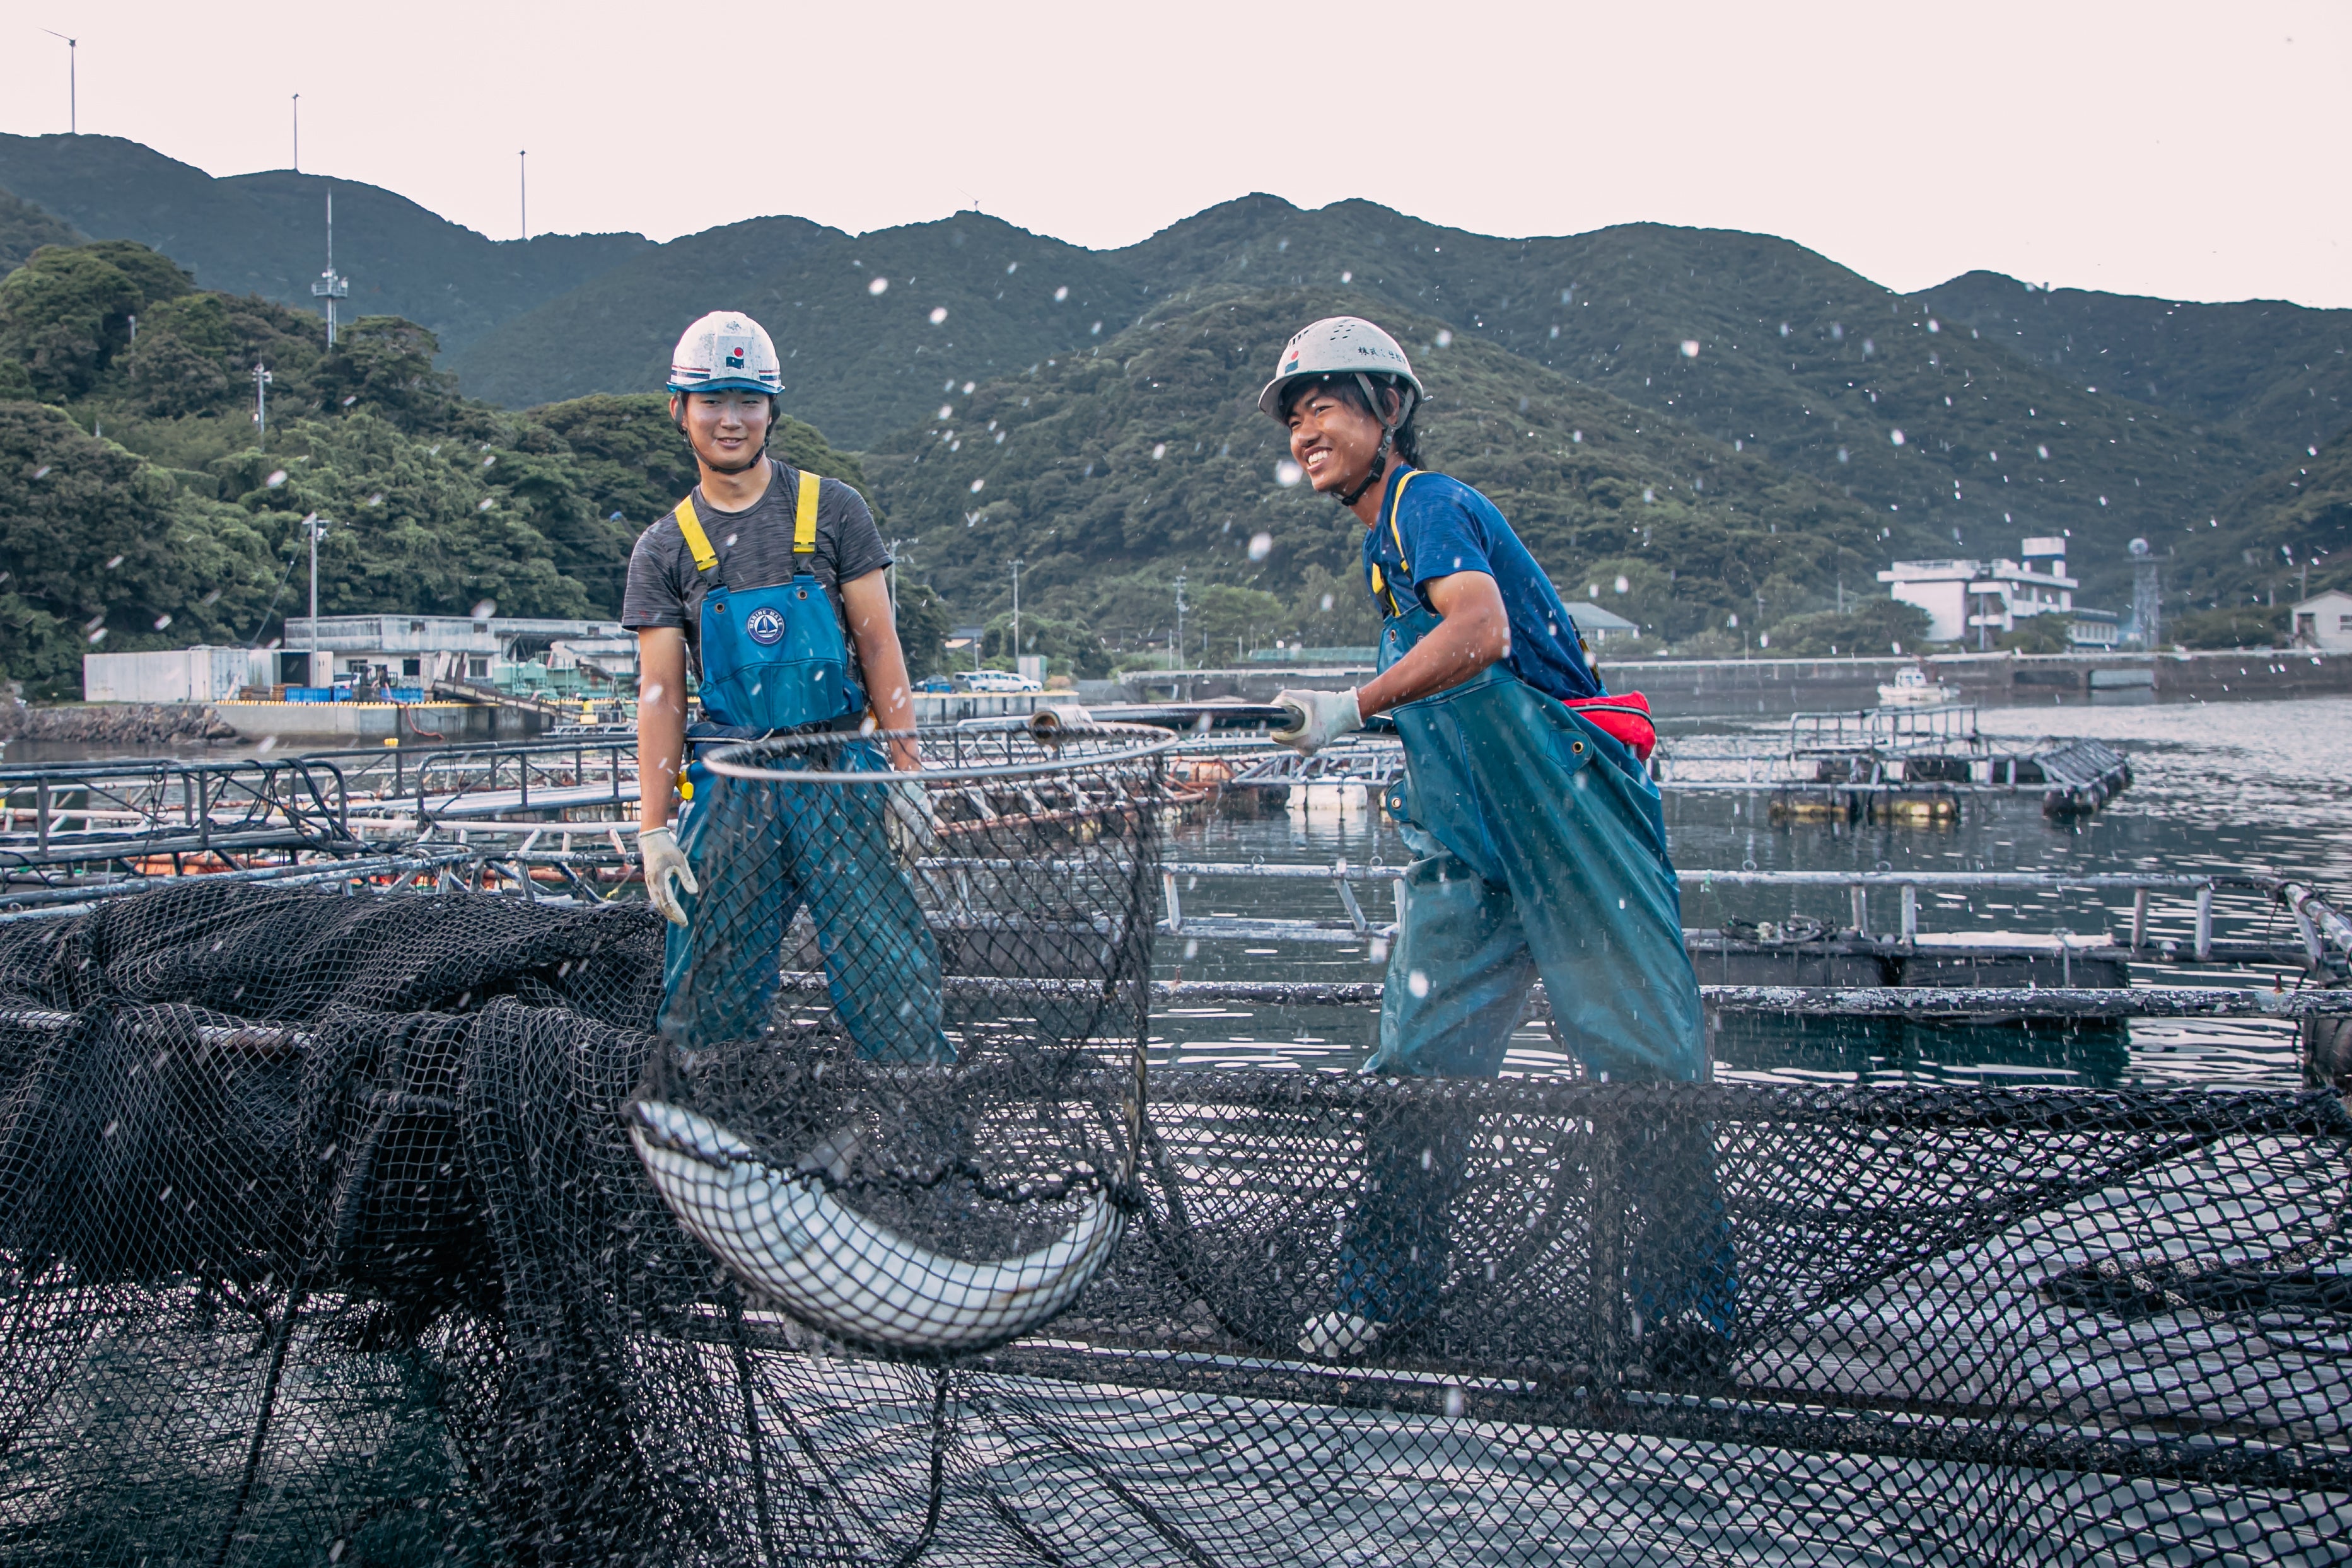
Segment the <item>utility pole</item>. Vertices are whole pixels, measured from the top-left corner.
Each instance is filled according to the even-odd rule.
[[[78,135],[78,40],[50,29],[42,29],[50,36],[58,37],[68,44],[69,78],[69,134]]]
[[[292,94],[292,172],[299,173],[299,101],[300,93]]]
[[[318,545],[327,525],[314,511],[305,517],[303,525],[309,537],[310,564],[310,633],[309,671],[312,684],[317,684],[317,659],[320,642]]]
[[[1013,592],[1012,624],[1012,642],[1016,670],[1022,651],[1020,630],[1020,573],[1025,562],[1016,558],[1011,564]]]
[[[266,402],[267,388],[274,379],[272,373],[263,365],[257,362],[250,374],[257,387],[257,407],[254,418],[257,427],[257,448],[266,444]]]
[[[1184,598],[1185,574],[1181,571],[1174,583],[1176,623],[1171,644],[1171,669],[1179,667],[1183,643],[1183,617],[1187,608]]]

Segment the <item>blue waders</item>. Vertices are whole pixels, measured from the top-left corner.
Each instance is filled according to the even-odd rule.
[[[785,784],[729,778],[690,762],[678,841],[702,892],[682,896],[690,923],[667,927],[661,1030],[688,1046],[755,1039],[766,1030],[791,922],[803,904],[810,912],[837,1015],[864,1056],[891,1061],[952,1061],[955,1052],[940,1030],[939,952],[912,890],[895,861],[886,829],[887,762],[880,747],[845,730],[839,747],[808,756],[802,765],[881,774],[875,786]],[[689,744],[837,727],[863,712],[866,698],[848,677],[846,652],[832,598],[804,564],[787,583],[742,592],[728,589],[689,497],[676,513],[698,571],[712,574],[700,611],[703,720],[689,730]],[[799,473],[793,552],[803,559],[815,550],[818,476]]]
[[[1412,854],[1386,978],[1378,1049],[1364,1071],[1412,1077],[1497,1075],[1535,977],[1543,977],[1558,1036],[1591,1074],[1611,1082],[1696,1082],[1707,1071],[1701,999],[1681,931],[1678,883],[1668,857],[1659,793],[1628,748],[1497,663],[1462,685],[1393,710],[1406,754],[1407,779],[1390,790],[1389,806]],[[1380,1324],[1407,1325],[1434,1311],[1447,1274],[1448,1205],[1460,1185],[1470,1127],[1439,1111],[1405,1114],[1368,1129],[1366,1195],[1350,1214],[1341,1243],[1337,1305]],[[1694,1123],[1628,1129],[1622,1160],[1633,1214],[1627,1286],[1644,1323],[1695,1320],[1726,1334],[1736,1313],[1737,1283],[1707,1124]],[[1388,591],[1379,667],[1389,668],[1440,622],[1412,594]]]

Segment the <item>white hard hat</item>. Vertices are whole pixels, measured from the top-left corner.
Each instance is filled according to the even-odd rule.
[[[1265,387],[1257,402],[1262,413],[1279,418],[1281,392],[1287,384],[1301,378],[1338,374],[1393,375],[1411,386],[1416,400],[1426,395],[1402,348],[1389,333],[1368,320],[1349,315],[1318,320],[1295,334],[1283,350],[1276,375]]]
[[[782,388],[780,361],[772,341],[760,324],[743,313],[716,310],[698,319],[685,330],[674,350],[667,390],[672,392],[741,390],[777,394]]]

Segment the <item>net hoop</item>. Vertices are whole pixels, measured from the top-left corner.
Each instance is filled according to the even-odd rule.
[[[701,750],[696,758],[713,773],[734,779],[772,783],[872,785],[906,779],[946,783],[1033,777],[1076,768],[1112,768],[1139,762],[1172,749],[1182,738],[1176,731],[1139,724],[1099,722],[1059,727],[1042,737],[1026,726],[926,727],[902,731],[827,731],[742,741]],[[879,746],[911,739],[928,757],[919,771],[835,770],[777,765],[792,758],[824,752],[856,740]],[[930,765],[927,751],[952,746],[956,750],[1002,748],[1008,760]]]

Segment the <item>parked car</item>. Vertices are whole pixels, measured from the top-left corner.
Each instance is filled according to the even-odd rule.
[[[953,681],[946,677],[934,675],[918,683],[914,689],[919,693],[932,694],[950,694],[957,689]]]
[[[1044,690],[1041,683],[1030,677],[1008,672],[987,670],[979,670],[961,674],[960,677],[968,691],[990,695],[1035,693]]]

